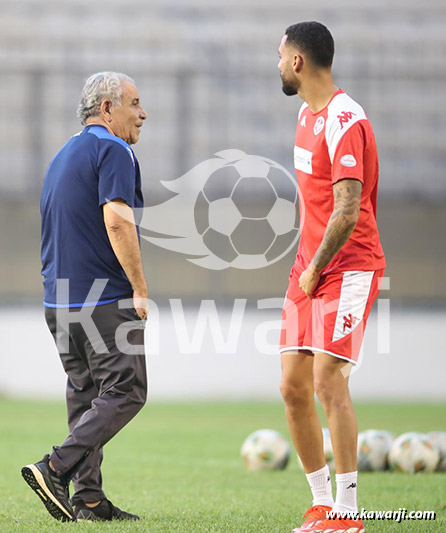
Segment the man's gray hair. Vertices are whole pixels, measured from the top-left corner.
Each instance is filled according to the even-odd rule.
[[[128,81],[135,85],[134,80],[128,76],[122,73],[108,71],[93,74],[87,79],[83,88],[77,111],[77,115],[83,125],[85,125],[88,118],[100,115],[100,109],[102,101],[106,98],[110,100],[114,106],[120,106],[122,103],[122,81]]]

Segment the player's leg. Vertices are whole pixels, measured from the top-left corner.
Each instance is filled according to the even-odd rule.
[[[304,515],[305,520],[302,526],[293,531],[299,532],[315,526],[326,517],[326,512],[332,508],[333,502],[331,479],[329,469],[326,464],[323,447],[323,439],[320,420],[317,412],[314,398],[313,375],[313,355],[305,351],[293,352],[282,352],[282,372],[281,391],[285,405],[285,411],[290,434],[297,452],[303,464],[306,475],[313,497],[312,505]]]
[[[358,284],[354,274],[346,276],[340,273],[324,276],[315,292],[316,297],[312,302],[311,325],[308,330],[305,340],[307,346],[311,346],[314,354],[314,385],[316,394],[321,403],[327,418],[335,458],[337,491],[335,504],[332,510],[357,512],[357,502],[356,498],[357,484],[356,448],[357,444],[357,424],[349,390],[349,377],[352,365],[349,361],[356,361],[361,343],[363,334],[361,305],[366,306],[368,292],[371,286],[366,287],[360,274]],[[358,324],[353,333],[351,328],[344,327],[344,315],[348,315],[355,303],[354,313],[358,315]],[[354,289],[357,285],[364,294],[364,300],[358,303]],[[367,281],[371,282],[371,278],[367,273]]]
[[[356,470],[357,448],[357,423],[349,388],[349,376],[352,364],[323,352],[314,354],[314,385],[316,393],[327,417],[336,465],[336,472],[339,474]]]
[[[299,279],[300,273],[293,269],[289,281],[289,285],[283,307],[280,342],[281,363],[282,367],[281,393],[285,404],[285,410],[291,437],[307,474],[321,469],[325,464],[323,449],[323,441],[321,427],[314,400],[313,371],[313,352],[303,349],[305,334],[312,310],[311,302],[299,287]]]
[[[315,354],[314,367],[314,381],[316,393],[324,409],[328,421],[335,459],[337,491],[334,511],[357,511],[357,423],[349,389],[349,378],[353,364],[357,362],[362,344],[367,320],[372,306],[378,294],[383,271],[373,272],[352,271],[326,276],[324,282],[316,291],[322,305],[313,305],[312,316],[313,350]]]
[[[321,426],[314,399],[313,374],[313,357],[311,353],[303,351],[295,352],[290,351],[281,353],[282,377],[280,389],[285,405],[285,412],[291,437],[297,452],[303,464],[306,473],[314,472],[325,466],[325,461],[323,447],[323,442]]]
[[[324,457],[322,432],[314,398],[313,373],[313,359],[312,352],[303,349],[305,332],[311,311],[311,302],[302,291],[298,284],[298,272],[291,276],[283,311],[281,338],[282,372],[281,392],[285,403],[285,409],[291,437],[303,464],[307,479],[313,495],[313,504],[304,515],[305,522],[297,531],[304,531],[309,527],[313,527],[325,518],[326,511],[330,509],[333,504],[330,473]]]
[[[349,376],[352,365],[343,360],[324,353],[315,353],[314,370],[315,390],[325,412],[329,427],[336,467],[336,500],[332,511],[341,512],[350,511],[357,512],[357,436],[358,432],[356,417],[348,386]]]
[[[336,467],[336,499],[332,511],[342,513],[347,511],[357,513],[357,423],[348,385],[348,377],[351,364],[331,355],[316,352],[314,364],[314,379],[315,389],[326,415],[330,432]],[[340,517],[335,520],[330,519],[319,523],[317,531],[348,531],[354,533],[364,532],[362,520],[358,519],[346,519]]]
[[[305,346],[311,346],[314,353],[314,384],[316,393],[324,409],[328,422],[334,453],[336,468],[336,500],[333,508],[333,512],[357,511],[357,423],[349,389],[349,377],[352,366],[358,359],[368,315],[379,290],[379,284],[383,271],[374,273],[370,272],[348,272],[326,276],[322,283],[318,286],[312,312],[311,338],[305,338]],[[338,531],[363,532],[362,520],[339,519],[325,521],[318,524],[318,531]]]

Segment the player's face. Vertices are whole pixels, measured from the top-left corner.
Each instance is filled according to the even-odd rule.
[[[293,59],[292,48],[287,46],[286,43],[287,35],[284,35],[281,41],[278,52],[279,52],[279,61],[278,66],[280,73],[282,81],[282,89],[285,94],[289,96],[296,95],[298,90],[297,84],[297,80],[295,78],[294,71],[291,64]]]
[[[130,81],[123,81],[122,86],[122,106],[112,106],[111,110],[112,118],[110,125],[115,135],[121,138],[129,144],[135,144],[138,140],[143,121],[147,118],[147,114],[145,110],[141,105],[139,95],[135,86]]]

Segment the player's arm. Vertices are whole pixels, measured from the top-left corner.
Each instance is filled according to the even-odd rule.
[[[312,260],[309,266],[302,274],[299,280],[299,284],[302,289],[310,298],[319,279],[320,273],[330,262],[341,249],[350,237],[356,226],[360,212],[360,208],[362,184],[359,180],[353,179],[342,179],[333,185],[334,203],[334,207],[325,231],[323,239]]]
[[[117,199],[103,205],[103,213],[106,230],[113,250],[117,258],[129,280],[134,291],[134,304],[137,312],[141,319],[147,318],[148,307],[147,303],[148,291],[143,269],[138,237],[132,208],[121,200]]]
[[[360,207],[362,184],[359,180],[351,179],[343,179],[333,185],[334,203],[334,208],[329,220],[323,239],[311,262],[311,266],[319,273],[324,269],[340,250],[347,241],[355,228],[360,214]]]

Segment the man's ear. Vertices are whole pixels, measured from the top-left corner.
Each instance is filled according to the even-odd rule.
[[[299,54],[295,54],[293,58],[293,69],[295,73],[299,73],[302,70],[304,62],[303,56],[302,56]]]
[[[104,99],[101,103],[101,113],[103,117],[107,120],[111,120],[111,112],[112,102],[108,99]]]

